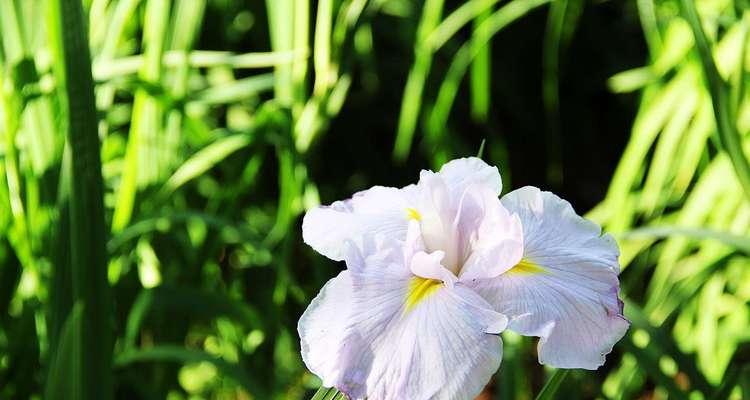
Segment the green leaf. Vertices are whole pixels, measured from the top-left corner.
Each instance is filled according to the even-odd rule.
[[[237,364],[231,363],[205,352],[196,350],[192,350],[177,346],[169,345],[162,345],[140,350],[129,350],[117,356],[114,361],[114,366],[120,368],[143,362],[175,362],[183,364],[189,363],[206,362],[210,363],[218,370],[220,374],[233,380],[245,389],[255,398],[267,398],[261,386],[255,379],[251,377]]]
[[[424,87],[432,64],[432,52],[426,43],[429,34],[438,26],[442,13],[444,0],[427,0],[424,5],[417,32],[414,51],[415,59],[408,76],[403,95],[396,139],[392,156],[396,160],[403,161],[409,154],[423,99]]]
[[[104,212],[100,152],[90,55],[83,9],[79,1],[49,0],[49,36],[56,54],[54,68],[60,94],[63,101],[68,128],[67,135],[71,163],[70,188],[70,245],[73,297],[80,306],[81,319],[76,337],[86,344],[84,349],[78,345],[80,353],[76,356],[81,364],[80,383],[80,396],[75,398],[106,400],[112,397],[111,359],[113,340],[110,320],[113,314],[110,289],[107,278],[106,262]]]
[[[52,400],[81,399],[83,394],[82,386],[84,383],[82,374],[83,364],[82,355],[83,347],[82,342],[84,338],[83,323],[83,304],[79,302],[73,307],[62,328],[57,349],[51,360],[45,390],[45,399]]]
[[[562,382],[568,374],[569,370],[565,369],[557,369],[553,374],[539,393],[536,397],[536,400],[547,400],[554,399],[557,392]]]
[[[310,400],[338,400],[340,399],[345,400],[347,396],[345,395],[334,388],[321,387],[313,396]]]
[[[247,134],[235,134],[215,141],[210,144],[196,153],[178,168],[162,187],[160,195],[166,197],[187,182],[201,175],[236,151],[248,145],[252,142],[252,137]]]
[[[165,312],[172,316],[179,314],[189,318],[212,319],[224,316],[228,317],[239,323],[247,329],[263,329],[263,319],[260,313],[251,306],[232,299],[227,296],[194,289],[175,287],[162,286],[151,289],[144,289],[138,296],[131,307],[125,329],[125,348],[131,348],[135,347],[140,328],[148,313],[155,312]]]
[[[625,232],[621,236],[622,240],[653,239],[668,238],[674,236],[683,236],[689,238],[700,240],[714,240],[720,242],[746,254],[750,254],[750,239],[746,236],[707,229],[666,226],[659,226],[655,227],[650,227],[640,228]]]
[[[729,96],[728,86],[721,76],[714,62],[712,49],[708,39],[704,33],[694,0],[680,0],[682,14],[689,24],[694,36],[696,46],[703,68],[704,76],[707,82],[712,101],[718,134],[723,150],[727,152],[734,168],[737,177],[747,197],[750,198],[750,166],[742,147],[742,139],[735,123],[735,113],[731,107]]]

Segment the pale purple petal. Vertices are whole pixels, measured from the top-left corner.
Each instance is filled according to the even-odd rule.
[[[541,363],[560,368],[575,368],[596,369],[604,363],[604,357],[630,326],[622,314],[621,302],[617,299],[619,266],[617,260],[619,254],[615,241],[608,235],[602,235],[599,226],[578,216],[567,202],[550,193],[526,186],[503,197],[502,202],[512,212],[517,213],[523,224],[524,236],[524,262],[495,279],[479,282],[475,289],[501,312],[512,319],[508,328],[524,335],[539,336],[539,359]]]

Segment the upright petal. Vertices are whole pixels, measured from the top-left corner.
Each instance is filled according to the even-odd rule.
[[[474,208],[482,211],[472,213],[480,215],[475,222],[469,220],[468,226],[463,226],[463,221],[458,221],[456,231],[461,233],[470,244],[470,254],[465,261],[460,273],[460,279],[466,282],[482,279],[493,278],[510,269],[520,261],[523,253],[523,231],[521,222],[518,216],[510,213],[493,193],[483,187],[475,187],[474,190],[469,189],[463,201],[459,217],[463,220],[463,215],[472,214],[463,210]]]
[[[502,182],[500,174],[497,167],[490,166],[480,159],[475,157],[468,157],[452,160],[445,164],[438,173],[447,184],[451,191],[461,194],[466,187],[473,185],[480,185],[492,191],[496,197],[500,195],[502,188]]]
[[[625,333],[630,323],[622,316],[622,304],[617,296],[619,288],[618,276],[619,270],[617,245],[609,235],[602,235],[600,226],[577,215],[569,203],[550,193],[531,187],[524,187],[503,197],[502,202],[509,211],[517,213],[523,225],[524,241],[524,258],[518,265],[495,279],[478,282],[475,289],[501,312],[512,319],[508,328],[524,335],[539,336],[539,362],[560,368],[575,368],[596,369],[604,363],[604,357]]]
[[[302,228],[304,241],[320,253],[336,261],[342,260],[344,256],[345,242],[350,241],[360,244],[365,234],[383,234],[395,239],[404,240],[410,219],[418,218],[413,209],[415,186],[411,185],[401,189],[377,186],[355,194],[350,200],[338,201],[328,206],[322,206],[309,210],[304,217]]]

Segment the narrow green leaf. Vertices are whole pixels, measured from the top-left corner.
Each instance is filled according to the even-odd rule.
[[[549,379],[545,385],[536,397],[536,400],[549,400],[554,399],[557,392],[562,382],[568,374],[569,370],[565,369],[557,369]]]
[[[486,139],[483,139],[480,145],[479,149],[477,153],[477,158],[482,158],[485,148]]]
[[[461,82],[472,60],[491,39],[496,34],[505,27],[539,7],[549,2],[551,0],[514,0],[505,5],[485,20],[475,31],[470,42],[464,44],[457,52],[440,87],[435,105],[429,117],[427,128],[428,139],[433,143],[437,143],[443,135],[448,116],[453,105]],[[405,109],[402,108],[402,116]]]
[[[123,172],[116,196],[115,210],[112,219],[112,231],[116,232],[124,228],[130,221],[135,210],[135,197],[139,189],[158,182],[165,170],[164,161],[159,159],[158,153],[162,139],[162,111],[156,98],[146,90],[140,88],[135,94]],[[151,84],[158,84],[162,76],[162,61],[169,18],[171,2],[164,0],[148,0],[144,17],[145,22],[143,36],[145,55],[143,67],[139,72],[139,78]]]
[[[715,240],[734,248],[746,254],[750,255],[750,239],[746,236],[740,235],[708,229],[680,227],[676,226],[656,226],[635,229],[623,233],[621,236],[622,240],[651,239],[668,238],[674,236],[683,236],[689,238],[700,240]]]
[[[483,46],[476,56],[471,65],[470,77],[471,99],[471,114],[474,119],[482,122],[486,121],[489,113],[491,84],[491,53],[492,45],[490,41],[487,45]],[[474,25],[475,29],[481,25],[492,13],[492,7],[487,7],[474,21]],[[484,4],[489,4],[494,3],[494,0],[485,0]]]
[[[695,5],[694,0],[680,0],[681,10],[684,17],[688,22],[693,32],[697,49],[702,63],[704,76],[707,82],[709,91],[711,95],[718,134],[723,150],[727,152],[732,163],[737,177],[747,197],[750,198],[750,165],[743,150],[741,137],[735,124],[734,112],[731,107],[727,84],[720,75],[714,62],[712,48],[705,34]]]
[[[340,392],[336,388],[332,388],[320,387],[310,400],[345,400],[347,399],[346,395]]]
[[[218,371],[222,375],[232,379],[250,393],[254,398],[267,398],[260,384],[246,373],[239,365],[229,362],[202,351],[186,349],[182,347],[170,345],[162,345],[140,350],[129,350],[117,356],[114,361],[115,367],[121,368],[129,366],[133,364],[144,362],[175,362],[183,364],[189,363],[206,362],[211,363]]]
[[[237,102],[257,96],[260,93],[272,89],[274,86],[275,78],[273,73],[267,73],[253,76],[222,85],[211,87],[196,93],[190,97],[189,101],[198,103],[211,105]]]
[[[83,378],[83,371],[85,367],[83,357],[83,341],[86,334],[83,327],[84,311],[83,303],[79,302],[73,307],[62,328],[57,350],[50,363],[45,392],[45,398],[51,400],[84,399]]]
[[[273,67],[277,65],[289,64],[296,60],[303,60],[307,53],[294,51],[276,52],[256,52],[239,54],[225,51],[218,51],[196,50],[186,53],[183,51],[171,50],[164,53],[161,63],[167,68],[176,68],[182,66],[186,63],[193,68],[229,67],[233,69],[252,69]],[[137,73],[143,67],[145,60],[143,54],[119,58],[95,60],[93,70],[94,78],[98,81],[105,81]]]
[[[183,185],[187,182],[201,175],[236,151],[248,145],[252,142],[252,137],[247,134],[235,134],[215,141],[210,144],[196,153],[179,167],[163,186],[160,193],[162,197],[167,196]]]
[[[421,107],[424,87],[429,73],[432,61],[432,51],[426,44],[427,37],[438,24],[442,14],[444,0],[426,0],[423,9],[417,32],[414,51],[415,59],[410,70],[404,90],[399,118],[397,134],[393,152],[393,159],[403,161],[409,154]]]
[[[110,289],[107,280],[102,176],[93,81],[84,14],[80,3],[76,1],[49,0],[50,21],[49,34],[55,48],[59,51],[54,67],[60,95],[65,101],[71,161],[70,194],[70,235],[73,287],[74,298],[80,303],[82,316],[80,335],[76,335],[86,344],[85,349],[81,348],[78,356],[82,366],[79,380],[70,384],[81,385],[81,398],[104,400],[112,398],[111,358],[113,341],[110,319],[113,314]]]
[[[227,296],[188,288],[162,286],[151,289],[144,289],[138,296],[132,306],[127,321],[125,331],[125,348],[135,348],[138,335],[143,322],[148,314],[154,312],[166,312],[169,316],[180,315],[192,318],[211,320],[223,316],[229,317],[239,323],[247,329],[263,329],[263,320],[259,312],[250,306],[232,299]]]

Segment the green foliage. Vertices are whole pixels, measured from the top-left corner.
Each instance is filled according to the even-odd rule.
[[[750,120],[748,36],[750,20],[743,1],[647,0],[595,3],[572,0],[276,0],[272,1],[206,0],[0,0],[0,398],[134,398],[343,399],[304,368],[299,353],[295,323],[316,292],[341,267],[313,254],[301,241],[300,216],[309,208],[374,184],[401,185],[421,168],[477,152],[502,168],[505,187],[510,188],[508,153],[521,134],[503,128],[527,103],[499,113],[500,96],[540,98],[539,119],[544,119],[542,149],[515,157],[539,165],[547,186],[555,188],[577,177],[564,173],[568,143],[565,68],[591,71],[570,58],[587,12],[617,6],[637,18],[621,22],[643,30],[644,66],[619,72],[607,81],[614,93],[636,92],[639,106],[634,117],[626,106],[618,112],[633,120],[631,133],[602,202],[587,214],[619,238],[625,311],[633,326],[599,371],[554,371],[545,386],[545,369],[537,364],[533,340],[504,332],[504,364],[484,393],[491,398],[749,398],[750,254],[747,151]],[[501,69],[519,57],[510,44],[521,30],[539,36],[535,87],[509,85]],[[397,101],[374,108],[364,100],[397,91]],[[572,157],[590,157],[583,148]],[[598,191],[582,184],[577,191]]]

